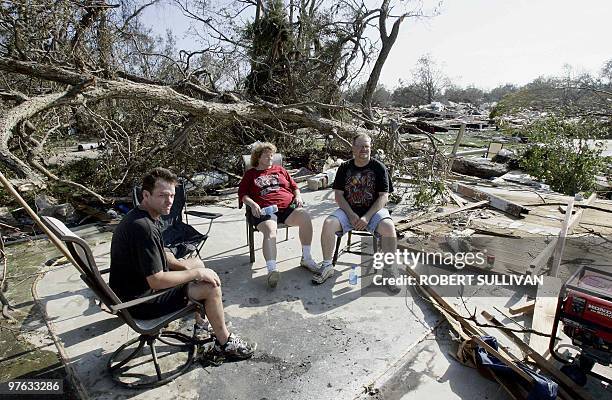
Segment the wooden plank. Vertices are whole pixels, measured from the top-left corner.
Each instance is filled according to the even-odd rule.
[[[560,231],[559,235],[553,255],[553,260],[550,272],[550,276],[557,277],[559,269],[562,259],[563,252],[565,248],[566,238],[568,234],[569,225],[573,217],[572,212],[574,208],[574,199],[572,198],[569,202],[567,206],[566,215]]]
[[[539,287],[537,293],[537,297],[535,303],[531,329],[544,333],[551,333],[557,305],[558,301],[558,297],[562,284],[559,278],[546,276],[544,279],[544,284]],[[545,358],[549,358],[549,338],[544,337],[537,335],[531,335],[528,345]]]
[[[446,192],[451,199],[460,207],[461,207],[465,206],[468,202],[457,195],[450,190],[451,189],[446,188]]]
[[[453,182],[452,187],[455,192],[470,198],[477,200],[489,200],[490,206],[504,212],[516,217],[521,217],[521,214],[528,214],[529,210],[521,205],[492,194],[485,192],[471,186],[465,185],[457,182]]]
[[[476,155],[483,154],[487,153],[488,149],[486,148],[479,148],[481,149],[467,150],[459,152],[456,153],[455,157],[457,157],[469,155]]]
[[[551,242],[549,242],[545,248],[537,255],[530,264],[527,274],[534,275],[539,275],[543,267],[546,266],[556,247],[558,238],[554,238]]]
[[[573,215],[568,224],[568,229],[566,233],[571,234],[573,230],[579,223],[582,216],[584,212],[584,209],[580,209]],[[589,205],[594,202],[596,198],[596,194],[594,192],[588,199],[581,203],[578,204],[581,205]]]
[[[466,124],[462,123],[458,132],[456,138],[451,154],[452,157],[455,157],[456,155],[464,134],[465,132]]]
[[[404,231],[412,227],[428,222],[451,215],[455,213],[475,208],[481,207],[490,202],[487,200],[483,200],[478,202],[470,204],[457,209],[450,210],[437,214],[431,214],[425,217],[417,220],[401,223],[401,222],[396,225],[396,231],[400,232]]]
[[[507,309],[511,315],[516,315],[521,314],[530,313],[534,312],[535,300],[531,300],[526,302],[522,304],[515,305]]]
[[[448,169],[448,171],[452,171],[452,167],[454,162],[454,160],[456,157],[457,151],[463,137],[465,130],[466,124],[462,123],[456,137],[456,139],[451,152],[449,164]]]
[[[516,345],[521,351],[532,359],[542,370],[548,374],[560,385],[560,389],[562,388],[567,392],[569,396],[562,396],[568,398],[584,400],[592,400],[591,396],[584,389],[580,387],[566,375],[560,371],[557,367],[542,356],[522,340],[514,333],[508,330],[502,328],[505,326],[493,316],[486,311],[482,311],[483,317],[490,322],[498,326],[498,329]]]
[[[527,274],[536,275],[540,274],[541,270],[547,265],[548,261],[557,248],[559,237],[554,238],[530,264]],[[573,230],[578,224],[583,214],[584,210],[580,208],[572,217],[571,212],[566,214],[566,220],[568,215],[571,217],[567,225],[567,230],[565,231],[565,235],[571,234]],[[583,205],[588,205],[595,201],[596,197],[594,192],[588,199],[583,202],[578,204],[578,206]],[[563,227],[565,224],[565,219],[560,234],[563,232]],[[573,202],[572,198],[571,202]]]

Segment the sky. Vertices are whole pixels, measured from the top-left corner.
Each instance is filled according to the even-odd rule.
[[[379,82],[391,89],[397,87],[400,79],[406,81],[410,79],[412,70],[420,57],[428,54],[453,83],[464,87],[472,85],[487,90],[508,83],[523,85],[540,76],[562,76],[564,65],[570,64],[575,72],[587,72],[597,75],[604,63],[612,58],[612,0],[445,0],[442,5],[439,15],[432,18],[408,19],[402,24],[398,38],[386,62]],[[158,6],[145,11],[144,23],[162,35],[168,27],[176,34],[179,46],[194,47],[194,41],[184,34],[189,23],[174,8]]]

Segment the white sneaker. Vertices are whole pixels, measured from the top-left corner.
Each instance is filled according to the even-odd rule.
[[[321,284],[325,282],[329,277],[333,275],[334,271],[334,267],[331,263],[321,262],[321,263],[317,271],[313,274],[312,281],[315,284]]]
[[[305,268],[309,270],[310,272],[315,273],[319,270],[319,266],[318,265],[312,258],[306,260],[303,256],[300,261],[300,266]]]
[[[237,360],[246,359],[252,357],[257,345],[256,343],[249,343],[237,336],[231,333],[229,337],[227,342],[223,345],[220,344],[216,338],[215,343],[214,350],[221,355],[228,358]],[[277,272],[276,270],[271,272]]]
[[[280,273],[276,270],[272,270],[274,271],[269,271],[267,277],[267,283],[270,288],[274,288],[276,287],[278,283],[280,278]]]

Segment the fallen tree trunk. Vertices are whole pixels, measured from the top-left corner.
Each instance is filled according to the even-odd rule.
[[[86,73],[79,73],[61,68],[32,62],[25,62],[0,56],[0,70],[12,73],[17,73],[40,79],[72,85],[70,90],[31,98],[11,109],[0,119],[0,160],[19,176],[39,183],[45,181],[43,177],[35,171],[25,162],[16,157],[9,151],[8,144],[14,129],[23,121],[31,118],[42,111],[55,107],[68,105],[73,106],[95,103],[106,99],[120,99],[144,101],[186,112],[193,116],[214,118],[218,120],[233,121],[240,120],[273,123],[277,122],[297,124],[327,133],[334,133],[345,138],[350,138],[358,133],[376,133],[361,127],[326,118],[290,105],[278,105],[262,101],[258,103],[246,101],[228,104],[197,99],[175,91],[172,87],[131,81],[102,79]]]

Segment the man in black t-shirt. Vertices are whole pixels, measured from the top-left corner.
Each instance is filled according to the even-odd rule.
[[[338,168],[333,185],[336,203],[340,207],[324,221],[321,237],[323,260],[317,272],[313,276],[313,283],[318,284],[322,283],[334,273],[332,261],[335,239],[337,233],[343,234],[351,230],[366,230],[375,235],[382,237],[381,244],[381,251],[396,253],[396,234],[394,225],[386,206],[389,194],[394,191],[387,167],[381,162],[371,158],[371,138],[366,134],[360,134],[353,138],[352,147],[353,159],[345,162]]]
[[[163,294],[147,302],[128,308],[132,316],[139,319],[153,319],[180,309],[187,305],[189,298],[204,304],[205,310],[215,335],[215,349],[226,357],[242,359],[252,357],[255,347],[229,332],[225,323],[219,276],[213,271],[205,267],[199,258],[176,259],[170,252],[164,249],[159,219],[161,215],[169,214],[174,200],[177,177],[171,171],[161,168],[155,168],[143,178],[142,187],[143,198],[139,207],[132,210],[125,216],[114,232],[111,245],[111,260],[109,284],[111,288],[122,301],[126,302],[165,289]]]

